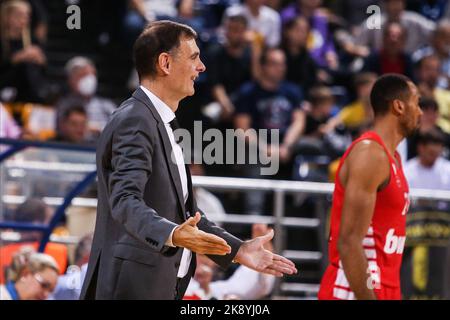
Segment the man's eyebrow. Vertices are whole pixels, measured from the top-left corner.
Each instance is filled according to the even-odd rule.
[[[198,57],[200,53],[198,52],[200,51],[197,51],[193,53],[193,55],[192,53],[190,57],[193,58],[194,58]]]

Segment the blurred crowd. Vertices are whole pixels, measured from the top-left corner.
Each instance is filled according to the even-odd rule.
[[[183,100],[177,113],[182,126],[192,132],[195,119],[203,121],[204,128],[231,129],[279,129],[280,141],[261,146],[265,152],[278,154],[281,162],[280,169],[273,179],[333,182],[339,158],[352,141],[371,126],[373,118],[369,97],[372,85],[379,75],[395,72],[409,76],[418,86],[422,98],[420,104],[424,113],[417,133],[402,142],[399,149],[411,188],[450,189],[450,4],[445,0],[217,0],[118,0],[99,3],[90,15],[110,13],[102,27],[82,31],[94,34],[100,43],[111,42],[121,55],[131,57],[133,43],[146,24],[154,20],[168,19],[188,24],[197,31],[201,57],[208,69],[197,79],[195,96]],[[1,0],[0,6],[0,138],[24,139],[93,146],[111,114],[126,96],[120,97],[100,94],[99,61],[74,51],[64,63],[61,73],[65,81],[51,76],[49,70],[57,67],[47,53],[52,39],[49,27],[53,17],[61,14],[52,11],[45,0]],[[23,298],[46,298],[56,286],[55,271],[67,268],[67,258],[57,262],[30,251],[14,256],[15,249],[8,250],[13,274],[0,290]],[[190,291],[192,298],[221,298],[238,293],[227,291],[227,283],[212,281],[212,267],[199,256],[199,273]],[[193,174],[261,178],[258,165],[192,165]],[[252,192],[245,196],[240,209],[247,213],[263,214],[267,206],[267,194]],[[257,294],[243,293],[241,297],[262,297],[270,293],[271,280],[247,274],[248,270],[240,270],[237,276],[261,286]],[[212,212],[224,215],[225,211],[216,197],[204,189],[197,189],[198,196]],[[49,223],[41,204],[34,198],[30,216],[18,221]],[[413,209],[448,213],[450,209],[447,202],[413,203]],[[127,76],[121,78],[120,86],[131,92],[138,87],[137,76],[131,64]],[[378,5],[381,10],[379,17],[367,12],[369,5]],[[67,1],[83,8],[87,1]],[[449,230],[448,218],[437,221]],[[441,241],[450,240],[450,232],[443,232]],[[56,247],[54,256],[68,254]],[[72,47],[62,48],[67,53],[72,53]],[[37,239],[24,239],[32,245]],[[411,259],[417,259],[417,253],[411,252]],[[25,284],[31,292],[22,292]]]

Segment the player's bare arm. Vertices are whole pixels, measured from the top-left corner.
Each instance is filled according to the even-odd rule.
[[[366,140],[359,143],[355,146],[345,162],[340,173],[340,180],[345,188],[345,194],[340,226],[338,248],[344,271],[351,289],[354,293],[357,299],[376,299],[374,292],[368,285],[369,281],[368,264],[364,251],[362,242],[367,232],[371,222],[376,201],[377,191],[385,185],[389,178],[389,158],[381,146],[375,142]]]

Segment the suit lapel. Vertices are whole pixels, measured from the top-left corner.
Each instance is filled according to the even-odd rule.
[[[170,175],[173,183],[176,190],[177,196],[181,209],[181,214],[183,219],[186,219],[185,214],[186,211],[184,202],[184,198],[183,194],[182,189],[181,179],[179,174],[177,165],[171,160],[172,148],[165,126],[159,114],[148,97],[143,90],[139,88],[134,92],[132,96],[146,105],[150,110],[154,117],[157,121],[157,126],[159,134],[161,139],[167,165],[169,169]]]

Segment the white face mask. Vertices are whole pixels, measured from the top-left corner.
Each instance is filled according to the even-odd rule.
[[[97,86],[97,77],[94,75],[87,75],[79,80],[78,85],[78,89],[80,93],[84,96],[91,96],[96,92]]]

